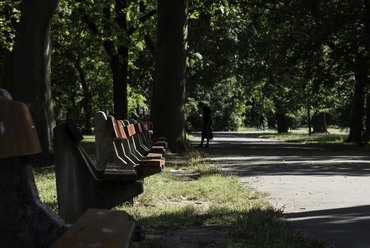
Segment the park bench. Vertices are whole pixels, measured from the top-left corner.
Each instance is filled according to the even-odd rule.
[[[135,134],[133,137],[134,141],[137,146],[138,151],[142,154],[158,153],[163,155],[166,151],[165,147],[162,145],[155,145],[148,142],[145,137],[141,124],[135,120],[131,119],[128,123],[134,126],[136,136]]]
[[[164,159],[163,149],[160,149],[160,150],[156,152],[152,150],[148,152],[148,151],[142,148],[135,137],[137,136],[136,130],[134,124],[129,124],[131,123],[127,120],[123,120],[122,122],[124,126],[124,130],[125,130],[128,141],[131,145],[131,149],[132,147],[134,152],[140,159]]]
[[[55,213],[41,203],[33,176],[31,166],[29,162],[30,157],[35,155],[41,153],[41,150],[36,130],[28,108],[26,104],[0,97],[0,178],[0,191],[1,195],[0,200],[0,237],[1,247],[30,247],[30,245],[37,247],[46,247],[52,244],[60,235],[65,229],[63,220]]]
[[[97,153],[97,162],[93,161],[80,144],[83,138],[77,127],[70,119],[59,125],[54,128],[54,144],[55,156],[54,154],[57,188],[59,215],[69,222],[73,222],[89,208],[105,208],[109,209],[122,203],[131,200],[143,192],[143,181],[137,174],[134,168],[125,164],[122,161],[113,159],[106,163],[101,162],[101,154]],[[105,153],[108,154],[108,149],[113,150],[111,143],[110,147],[106,147]]]
[[[123,121],[117,120],[112,116],[108,116],[101,112],[97,112],[95,116],[95,129],[97,156],[98,154],[102,164],[103,163],[109,163],[112,161],[120,161],[126,165],[134,168],[137,172],[139,177],[142,178],[161,172],[163,168],[165,161],[162,156],[149,158],[145,157],[139,157],[135,147],[136,143],[130,144],[128,139],[129,139],[130,132],[126,133]]]
[[[149,135],[149,131],[145,123],[141,121],[131,120],[130,123],[132,123],[135,127],[135,129],[138,134],[138,138],[140,141],[143,147],[150,151],[151,150],[156,150],[157,153],[162,153],[163,155],[166,151],[167,144],[166,142],[156,141],[155,142],[150,139],[148,135]]]
[[[124,211],[112,211],[104,209],[88,209],[54,244],[53,244],[52,248],[63,248],[100,247],[113,248],[124,247],[128,248],[133,240],[137,240],[144,237],[138,237],[138,235],[143,235],[138,230],[135,220]]]
[[[166,150],[168,147],[167,140],[165,137],[161,137],[157,138],[154,136],[153,127],[153,123],[151,122],[139,122],[141,123],[143,132],[147,139],[152,145],[157,146],[161,146],[165,148]]]
[[[23,103],[0,97],[0,190],[1,194],[0,203],[0,247],[52,247],[98,247],[117,247],[128,247],[132,239],[142,238],[142,233],[137,232],[138,229],[134,220],[126,212],[93,209],[89,209],[71,227],[58,215],[41,202],[33,176],[29,161],[31,157],[41,152],[38,136],[27,105]]]

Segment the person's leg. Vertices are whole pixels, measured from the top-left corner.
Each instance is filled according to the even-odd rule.
[[[209,138],[207,138],[207,142],[205,146],[207,149],[209,146]]]
[[[204,137],[204,133],[203,131],[201,137],[201,141],[200,145],[197,146],[200,148],[204,147],[203,146],[204,139],[205,135]]]

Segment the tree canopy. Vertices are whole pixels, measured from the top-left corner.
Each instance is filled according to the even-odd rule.
[[[157,60],[165,53],[160,46],[162,28],[175,24],[170,21],[157,22],[165,16],[160,8],[171,1],[161,1],[162,5],[157,5],[157,1],[147,0],[134,0],[74,1],[66,0],[58,3],[51,28],[52,49],[51,54],[51,97],[57,122],[67,118],[74,118],[86,133],[90,133],[94,111],[101,110],[114,114],[119,118],[150,118],[150,111],[154,119],[166,118],[160,126],[167,126],[170,121],[175,119],[184,124],[187,131],[200,130],[200,112],[197,108],[197,103],[202,100],[211,106],[214,119],[214,128],[218,130],[235,130],[242,126],[257,126],[264,122],[281,132],[286,132],[293,127],[310,125],[325,115],[329,124],[351,129],[348,141],[363,144],[368,142],[370,134],[369,53],[370,44],[369,5],[368,0],[354,1],[323,0],[303,1],[222,0],[212,1],[190,1],[186,4],[173,7],[187,16],[181,24],[188,29],[182,45],[186,52],[170,63]],[[0,55],[2,87],[9,85],[10,54],[14,53],[17,37],[21,36],[21,1],[0,0]],[[180,79],[164,78],[179,70],[179,65],[186,69]],[[180,129],[174,137],[181,143],[185,138]],[[182,85],[182,90],[175,94],[176,90],[168,85]],[[161,117],[156,117],[161,108],[169,112]],[[157,99],[167,99],[166,103],[156,104]],[[176,129],[178,123],[167,128]],[[170,30],[167,35],[172,35],[176,31]],[[177,111],[172,112],[168,105]]]

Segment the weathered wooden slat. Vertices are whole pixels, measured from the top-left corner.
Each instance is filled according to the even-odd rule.
[[[73,225],[70,229],[65,232],[62,236],[52,247],[55,248],[84,248],[91,247],[108,248],[129,247],[131,239],[133,237],[136,225],[134,220],[125,211],[114,211],[99,209],[88,209]]]
[[[126,130],[129,137],[130,137],[136,134],[135,128],[133,124],[130,124],[126,126],[125,129]]]
[[[105,180],[120,181],[136,181],[137,179],[137,174],[135,169],[130,167],[126,165],[121,165],[113,163],[108,163],[104,172],[103,176]]]
[[[124,128],[122,121],[118,120],[117,123],[118,128],[122,139],[124,140],[128,139],[127,138]]]
[[[40,153],[41,150],[35,126],[34,125],[27,105],[23,103],[15,101],[0,98],[0,158],[7,158],[32,155]]]
[[[120,140],[121,138],[120,132],[117,126],[117,124],[116,120],[112,117],[108,117],[107,121],[107,128],[110,135],[113,140]]]

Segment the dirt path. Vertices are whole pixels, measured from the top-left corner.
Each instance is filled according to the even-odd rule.
[[[328,247],[348,247],[355,248],[370,247],[370,153],[360,152],[337,152],[314,148],[298,144],[259,139],[251,133],[216,133],[209,149],[203,149],[211,158],[212,163],[227,171],[237,174],[242,182],[258,190],[269,193],[269,201],[277,208],[283,211],[287,219],[294,227],[298,228],[311,237],[324,241]],[[196,135],[194,139],[199,139]]]

